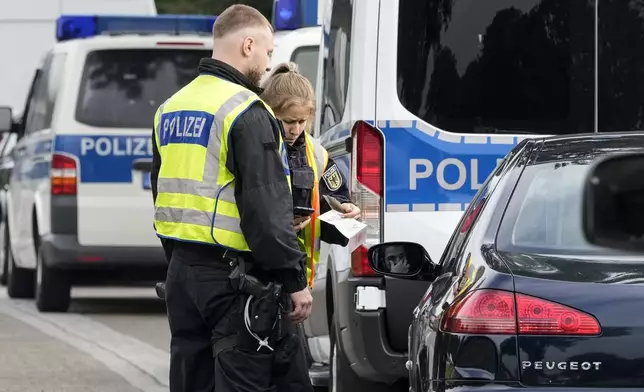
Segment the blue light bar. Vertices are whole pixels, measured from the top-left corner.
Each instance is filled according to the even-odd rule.
[[[309,27],[318,25],[317,18],[318,0],[274,0],[273,9],[273,27],[276,31],[293,30],[304,27]]]
[[[56,36],[58,41],[64,41],[74,39],[91,37],[103,34],[158,34],[162,33],[175,35],[190,34],[207,35],[211,34],[213,25],[217,16],[179,15],[137,16],[103,16],[73,15],[63,15],[58,18]]]

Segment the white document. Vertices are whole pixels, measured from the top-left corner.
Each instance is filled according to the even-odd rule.
[[[348,240],[347,246],[351,252],[364,243],[366,238],[366,231],[367,225],[355,219],[342,218],[342,213],[334,210],[331,210],[319,216],[320,220],[332,225]]]

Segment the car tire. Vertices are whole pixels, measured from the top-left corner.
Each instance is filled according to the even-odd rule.
[[[332,323],[330,334],[330,353],[329,380],[328,392],[352,392],[357,391],[384,392],[392,390],[387,385],[364,380],[358,377],[351,368],[348,360],[337,343],[337,331],[334,323]]]
[[[36,290],[36,306],[39,311],[44,312],[67,312],[71,301],[71,286],[67,277],[64,271],[48,266],[45,261],[41,246],[37,253],[37,265],[35,281]]]
[[[7,284],[8,272],[8,255],[7,257],[8,249],[8,244],[9,238],[7,222],[3,219],[0,223],[0,240],[2,240],[2,243],[0,243],[0,285],[4,286]]]
[[[16,266],[12,250],[10,245],[10,241],[8,241],[6,258],[7,270],[7,293],[10,298],[33,298],[35,293],[34,282],[34,271]],[[7,236],[8,240],[10,239],[10,232]]]

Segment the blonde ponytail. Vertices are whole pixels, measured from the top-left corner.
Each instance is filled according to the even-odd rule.
[[[313,117],[315,106],[315,95],[311,82],[299,73],[297,64],[290,62],[286,62],[275,66],[270,75],[262,86],[264,90],[261,97],[273,110],[278,116],[292,106],[297,105],[308,107],[311,111],[311,118]]]

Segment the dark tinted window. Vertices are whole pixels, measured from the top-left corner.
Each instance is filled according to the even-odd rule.
[[[295,62],[298,65],[300,73],[310,81],[315,91],[317,78],[318,62],[319,46],[309,46],[307,47],[302,47],[295,50],[292,56],[291,61]]]
[[[329,34],[324,36],[325,45],[328,50],[324,57],[323,92],[323,106],[320,131],[323,133],[341,121],[344,112],[348,90],[352,20],[352,0],[333,0],[330,30]]]
[[[605,138],[592,141],[588,139],[566,140],[551,142],[545,145],[537,155],[535,165],[526,167],[520,178],[504,215],[497,238],[497,249],[504,251],[526,253],[573,255],[612,253],[615,252],[592,245],[586,241],[582,227],[582,200],[583,188],[590,165],[598,158],[610,153],[642,152],[641,138],[630,138],[622,136],[611,140]]]
[[[26,134],[45,129],[51,128],[52,120],[61,79],[63,78],[66,55],[61,53],[47,56],[41,69],[37,71],[28,105],[29,105],[25,125],[25,132]]]
[[[86,59],[76,111],[76,120],[89,126],[124,128],[151,128],[156,110],[165,100],[197,76],[197,69],[200,58],[210,56],[210,52],[201,50],[187,50],[134,49],[130,50],[102,50],[89,53]]]
[[[409,111],[439,128],[455,132],[481,133],[509,131],[550,134],[576,132],[592,132],[594,128],[594,2],[586,0],[399,0],[398,45],[398,91],[401,102]],[[620,19],[611,19],[611,29],[619,30],[622,26]],[[623,45],[636,44],[621,32]],[[625,9],[632,2],[622,1]],[[640,67],[636,72],[644,73],[644,67]]]
[[[612,0],[602,0],[598,3],[599,27],[599,45],[600,49],[599,64],[599,131],[608,131],[638,130],[644,129],[644,53],[641,49],[644,45],[644,4],[640,1]]]

